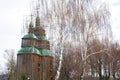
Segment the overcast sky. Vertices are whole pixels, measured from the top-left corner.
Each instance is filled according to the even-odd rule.
[[[111,4],[111,8],[110,6],[111,12],[111,19],[112,17],[111,24],[113,33],[114,39],[119,41],[120,43],[120,0],[110,0]]]
[[[4,61],[3,56],[5,48],[6,49],[15,49],[17,52],[20,48],[21,44],[21,30],[23,23],[23,17],[30,14],[30,6],[31,0],[9,0],[11,1],[7,0],[0,0],[0,71],[4,69]],[[115,41],[116,40],[120,40],[120,0],[108,0],[110,4],[111,15],[112,17],[111,21],[112,29]]]
[[[7,49],[15,49],[17,52],[20,48],[21,44],[21,30],[23,23],[23,17],[30,14],[30,1],[32,0],[0,0],[0,71],[4,69],[4,62],[5,62],[3,58],[4,50]]]

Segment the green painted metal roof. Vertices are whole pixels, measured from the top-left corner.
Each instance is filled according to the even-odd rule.
[[[31,53],[37,54],[41,55],[41,53],[37,48],[33,47],[23,47],[25,48],[21,48],[18,52],[18,54]]]
[[[30,22],[29,27],[33,28],[34,27],[32,22]]]
[[[44,36],[36,35],[38,39],[42,40],[46,40],[47,41],[46,37]]]
[[[40,51],[43,56],[52,56],[53,54],[50,50],[46,49],[41,49]]]
[[[38,39],[35,34],[31,33],[26,34],[28,35],[24,35],[23,39],[24,37],[24,39],[29,38],[31,38]]]
[[[37,14],[36,21],[40,21],[40,18]]]
[[[43,40],[47,40],[45,36],[41,36],[42,41]]]

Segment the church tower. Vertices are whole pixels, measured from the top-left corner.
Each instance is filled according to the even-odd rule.
[[[54,60],[52,52],[50,50],[50,44],[48,40],[47,41],[46,36],[44,28],[41,26],[40,25],[40,18],[38,14],[37,13],[35,24],[35,25],[34,27],[32,20],[29,25],[29,29],[27,34],[23,36],[22,41],[21,48],[18,52],[17,57],[17,80],[53,80],[53,58]]]

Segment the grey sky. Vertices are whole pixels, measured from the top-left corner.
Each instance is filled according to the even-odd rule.
[[[30,12],[30,0],[9,0],[11,1],[7,0],[0,0],[0,70],[2,69],[3,71],[4,65],[4,61],[3,56],[5,48],[6,49],[15,49],[17,51],[19,48],[20,50],[21,38],[21,31],[23,20],[24,15],[28,15]]]
[[[17,52],[20,48],[21,44],[21,30],[23,22],[23,18],[25,15],[29,15],[30,13],[30,6],[31,0],[0,0],[0,34],[1,32],[0,37],[0,70],[2,69],[3,71],[4,67],[4,61],[3,56],[5,48],[6,49],[15,49]],[[120,38],[120,0],[109,0],[109,1],[111,5],[110,9],[111,9],[112,18],[111,22],[112,24],[112,28],[113,34],[115,38],[115,40],[119,40]]]
[[[111,12],[111,24],[113,33],[114,39],[118,41],[119,40],[120,40],[120,0],[110,0],[110,4],[111,4],[110,8]],[[120,42],[120,41],[119,41],[119,42]]]

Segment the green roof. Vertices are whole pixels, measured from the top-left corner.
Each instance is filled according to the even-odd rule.
[[[32,20],[29,24],[29,27],[33,28],[33,25]]]
[[[21,48],[18,52],[18,54],[31,53],[37,54],[41,55],[40,51],[36,48],[34,47],[23,47],[25,48]]]
[[[31,38],[38,39],[35,34],[31,33],[26,34],[28,35],[24,35],[23,39],[24,37],[24,39]]]
[[[42,49],[40,50],[42,55],[45,56],[52,56],[53,54],[50,50],[46,49]]]
[[[36,21],[40,21],[40,18],[37,14]]]
[[[47,41],[46,37],[45,36],[37,35],[36,35],[38,39],[42,40],[46,40]]]

